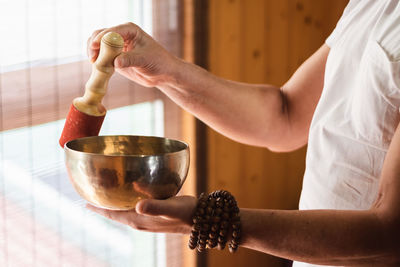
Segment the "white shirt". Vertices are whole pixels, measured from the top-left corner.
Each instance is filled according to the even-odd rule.
[[[331,48],[326,65],[323,91],[310,126],[306,166],[299,209],[326,209],[359,210],[369,209],[377,197],[380,175],[385,156],[396,128],[400,120],[399,108],[400,104],[400,0],[351,0],[345,10],[335,29],[325,43]],[[293,266],[318,266],[304,263],[295,262]]]

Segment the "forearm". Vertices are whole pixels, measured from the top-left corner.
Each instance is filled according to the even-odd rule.
[[[360,265],[389,266],[399,253],[397,242],[399,231],[391,228],[372,211],[313,210],[305,211],[289,211],[267,210],[241,209],[243,241],[242,246],[285,258],[317,264],[346,265]]]
[[[287,115],[284,104],[284,97],[279,87],[268,85],[253,85],[226,80],[215,76],[201,68],[192,64],[180,60],[178,65],[174,70],[174,74],[168,82],[158,87],[175,102],[182,107],[190,112],[216,130],[236,141],[253,145],[262,146],[279,149],[285,149],[284,146],[289,144],[286,139],[289,127],[288,122]]]

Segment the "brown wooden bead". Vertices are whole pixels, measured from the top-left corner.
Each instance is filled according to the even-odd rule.
[[[226,242],[226,237],[222,236],[219,236],[218,238],[218,242],[221,243]]]
[[[197,212],[200,208],[205,209],[203,208],[207,207],[207,203],[203,201],[201,202],[199,202],[196,208],[196,210]]]
[[[218,250],[223,250],[225,248],[226,244],[224,243],[225,244],[219,243],[217,245]]]
[[[233,239],[231,240],[231,244],[233,244],[237,246],[239,245],[240,241],[241,240]]]
[[[224,212],[222,215],[222,219],[227,220],[231,217],[230,216],[229,213]]]
[[[236,247],[229,245],[229,252],[231,253],[235,253],[236,252],[238,247],[236,245]]]
[[[194,219],[192,220],[194,224],[199,223],[201,223],[202,219],[200,216],[196,216],[192,218]]]
[[[207,240],[207,243],[208,241],[211,245],[211,243],[214,244],[214,243],[217,244],[218,244],[218,238],[214,238],[212,239]]]
[[[219,235],[225,237],[226,236],[228,232],[227,229],[221,229],[219,233]]]
[[[233,243],[230,244],[228,245],[234,248],[237,248],[239,246],[236,244],[231,244]]]
[[[221,221],[221,218],[218,216],[214,216],[212,220],[213,223],[217,223]]]
[[[210,234],[209,232],[209,237],[210,239],[214,239],[218,237],[218,234],[215,232],[211,232]]]
[[[201,226],[199,224],[195,224],[192,226],[192,230],[195,231],[200,231]]]
[[[208,224],[203,224],[201,230],[202,231],[206,232],[209,231],[210,227],[210,225]]]
[[[226,221],[222,221],[220,225],[220,228],[227,228],[229,225],[230,224]]]
[[[213,224],[211,227],[211,231],[215,232],[218,231],[219,227],[219,225],[217,224]]]
[[[211,242],[207,245],[211,248],[215,248],[216,247],[218,243],[216,242]]]
[[[198,243],[196,242],[189,242],[188,244],[189,248],[193,249],[197,247],[198,245]]]
[[[211,207],[207,207],[205,211],[207,215],[208,214],[212,214],[213,208]]]
[[[215,214],[218,215],[219,215],[224,211],[220,208],[216,208],[215,210]]]
[[[203,215],[205,212],[205,210],[203,208],[199,208],[198,210],[197,208],[197,212],[199,215]]]
[[[232,226],[233,229],[240,229],[241,226],[240,221],[237,221],[233,223]]]
[[[194,242],[190,242],[187,244],[191,247],[195,247],[199,244],[198,243],[197,241],[192,241]]]
[[[208,234],[201,233],[199,236],[200,239],[207,239],[208,235]]]
[[[228,206],[224,206],[223,211],[227,213],[231,212],[230,211],[230,208]]]
[[[196,239],[191,239],[190,241],[189,239],[189,244],[197,246],[198,241],[197,243],[198,240]]]
[[[215,207],[216,200],[213,198],[211,198],[208,203],[208,206],[211,207]]]
[[[191,232],[191,236],[192,235],[197,237],[199,234],[199,232],[194,230],[192,230]]]
[[[232,236],[235,237],[239,237],[240,235],[240,231],[239,230],[235,230],[232,232]]]

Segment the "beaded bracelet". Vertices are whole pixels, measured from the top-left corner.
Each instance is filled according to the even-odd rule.
[[[216,247],[221,250],[225,248],[229,234],[231,233],[231,240],[229,244],[229,251],[232,253],[237,251],[240,242],[241,234],[241,226],[238,206],[236,200],[228,191],[223,190],[219,190],[207,195],[203,192],[199,197],[195,212],[192,219],[193,220],[193,224],[188,246],[192,250],[196,248],[200,253],[208,249]]]

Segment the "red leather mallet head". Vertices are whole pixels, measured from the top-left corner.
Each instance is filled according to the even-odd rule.
[[[86,83],[84,96],[74,99],[67,116],[63,131],[59,140],[61,147],[64,147],[65,143],[71,140],[79,138],[98,135],[106,113],[106,109],[101,103],[102,99],[107,91],[108,82],[114,71],[114,67],[113,63],[115,58],[121,53],[124,45],[124,40],[118,33],[110,32],[101,37],[100,51],[98,57],[92,66],[92,73],[87,83]]]
[[[83,137],[94,136],[98,135],[105,117],[105,115],[101,116],[92,116],[84,113],[80,111],[72,104],[71,104],[61,136],[59,140],[60,146],[63,147],[65,143],[71,140]]]

